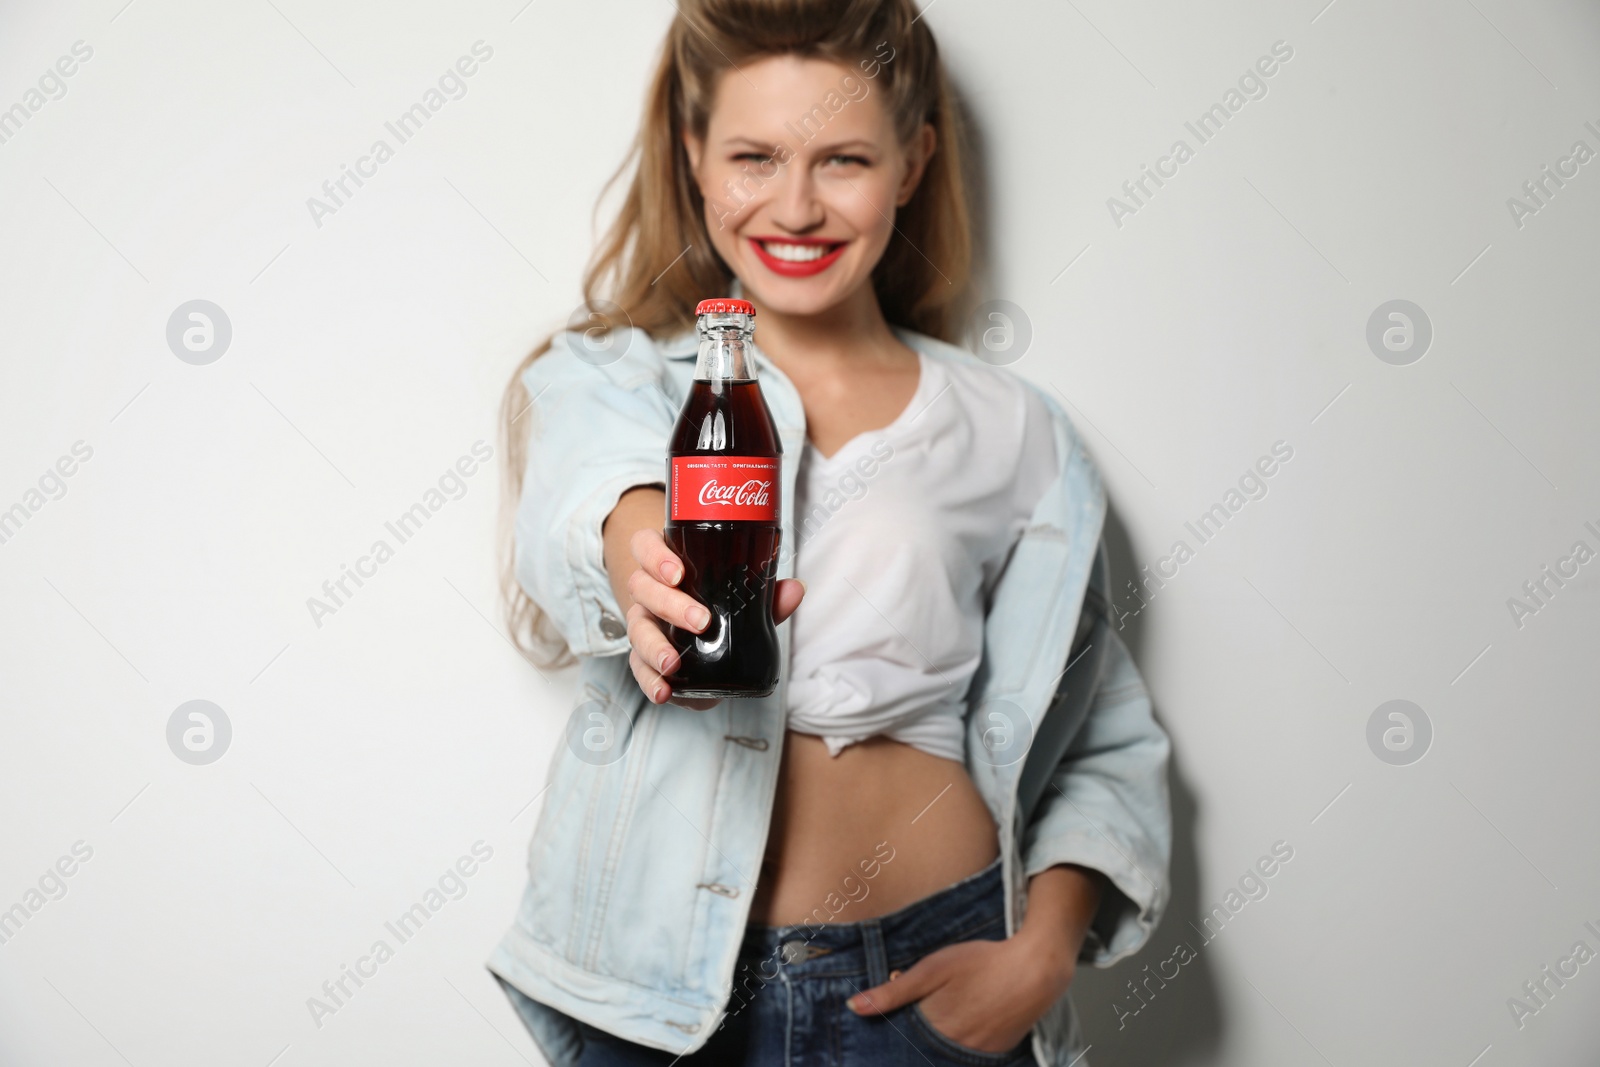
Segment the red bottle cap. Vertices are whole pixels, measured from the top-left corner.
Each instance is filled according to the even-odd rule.
[[[702,300],[697,306],[696,315],[737,313],[752,316],[756,313],[753,306],[750,302],[744,300],[723,298]]]

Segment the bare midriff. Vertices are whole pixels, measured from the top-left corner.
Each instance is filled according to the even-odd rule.
[[[825,922],[846,923],[886,915],[983,869],[998,855],[997,831],[992,816],[963,765],[881,736],[850,745],[832,757],[820,737],[789,731],[786,736],[768,844],[750,916],[752,923],[775,926]]]

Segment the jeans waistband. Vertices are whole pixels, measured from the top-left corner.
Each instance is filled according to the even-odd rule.
[[[1001,860],[997,857],[987,868],[887,915],[852,923],[821,923],[780,926],[748,924],[740,954],[743,962],[772,961],[792,978],[853,973],[865,974],[883,968],[902,968],[943,945],[966,939],[998,922],[1003,937],[1004,908]]]

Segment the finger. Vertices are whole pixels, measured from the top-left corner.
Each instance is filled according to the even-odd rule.
[[[629,661],[630,667],[642,691],[652,703],[660,704],[666,701],[670,695],[670,689],[659,673],[653,669],[643,660],[636,649],[630,652]]]
[[[633,654],[661,680],[678,668],[676,651],[663,632],[660,620],[638,604],[633,604],[626,613],[627,631]],[[647,694],[653,691],[641,684]]]
[[[691,710],[702,711],[708,710],[716,706],[720,701],[715,699],[707,698],[679,698],[669,695],[668,702]]]
[[[936,968],[926,958],[905,971],[893,977],[887,982],[852,996],[846,1003],[851,1010],[859,1014],[886,1014],[905,1005],[921,999],[941,984]]]
[[[660,532],[649,528],[640,528],[633,536],[630,542],[630,550],[642,569],[652,576],[674,587],[682,579],[684,571],[681,561],[666,544]]]
[[[775,589],[773,615],[774,623],[782,623],[797,609],[806,591],[804,583],[797,579],[780,579]]]
[[[717,699],[694,698],[674,698],[670,684],[648,666],[636,651],[631,651],[629,663],[634,675],[647,699],[656,704],[671,703],[691,710],[702,711],[711,709],[719,703]]]
[[[627,587],[636,604],[655,617],[672,625],[696,633],[703,632],[710,620],[710,611],[686,593],[654,578],[645,568],[641,567],[629,575]]]

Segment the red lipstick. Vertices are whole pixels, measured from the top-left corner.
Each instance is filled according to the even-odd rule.
[[[819,237],[794,237],[766,236],[749,238],[750,243],[757,256],[767,268],[780,275],[787,277],[806,277],[815,275],[827,269],[839,258],[849,242]],[[763,241],[785,244],[815,246],[832,246],[830,250],[815,260],[797,261],[784,260],[770,254],[763,246]]]

